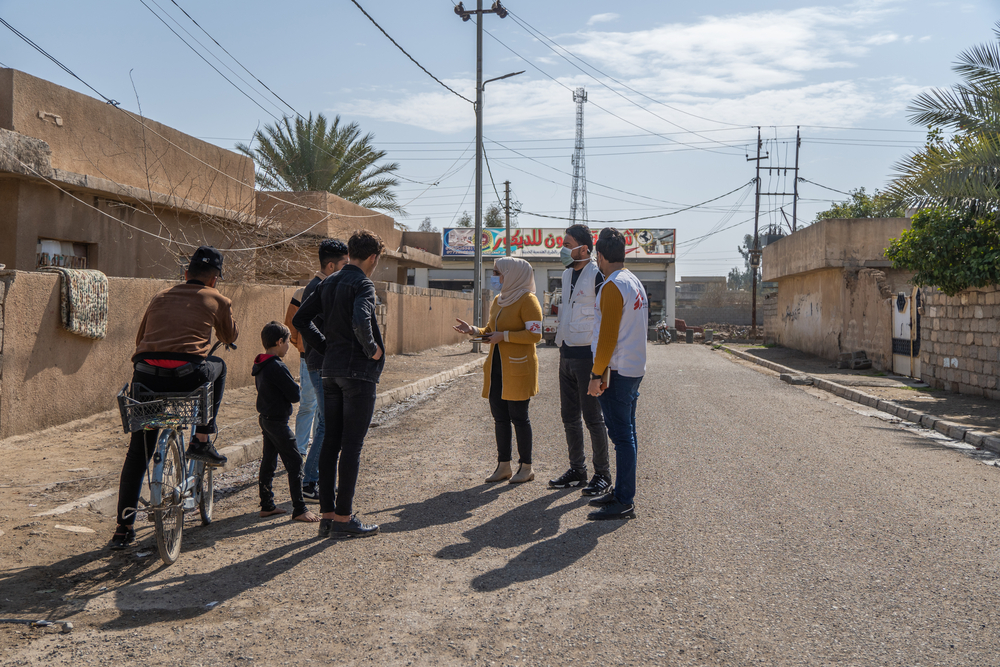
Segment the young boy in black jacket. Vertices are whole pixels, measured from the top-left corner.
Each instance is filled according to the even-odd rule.
[[[279,455],[288,475],[289,489],[293,507],[293,520],[310,523],[319,521],[319,517],[307,510],[302,493],[303,462],[293,433],[287,424],[292,412],[292,404],[300,401],[299,387],[281,359],[289,352],[290,330],[277,321],[271,321],[262,329],[261,338],[265,352],[256,357],[252,372],[258,392],[256,407],[263,436],[263,450],[259,473],[260,517],[266,517],[286,513],[275,505],[272,484]]]

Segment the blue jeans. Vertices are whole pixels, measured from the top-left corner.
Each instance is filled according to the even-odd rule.
[[[309,371],[302,378],[307,378],[313,394],[317,399],[317,407],[315,415],[315,427],[313,439],[305,462],[303,484],[314,484],[318,482],[319,476],[319,462],[325,436],[325,412],[323,383],[320,371]],[[307,382],[303,382],[304,387]]]
[[[308,370],[304,357],[300,361],[300,400],[295,423],[295,438],[298,451],[304,457],[307,453],[311,441],[313,440],[314,420],[317,410],[317,395],[311,383],[308,379]]]
[[[643,377],[631,377],[621,376],[617,371],[611,370],[609,386],[599,398],[609,436],[615,447],[616,461],[615,498],[623,504],[633,504],[636,492],[637,443],[636,428],[636,410],[639,393],[638,389]]]

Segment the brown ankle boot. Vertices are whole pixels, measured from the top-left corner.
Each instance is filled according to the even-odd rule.
[[[511,461],[507,461],[505,462],[499,462],[495,472],[484,481],[488,483],[492,483],[502,481],[511,478],[512,474]]]
[[[516,474],[511,477],[509,481],[510,484],[515,484],[522,483],[534,480],[534,475],[531,464],[521,464]]]

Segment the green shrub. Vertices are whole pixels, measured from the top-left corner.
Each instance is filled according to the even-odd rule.
[[[904,231],[899,239],[893,239],[884,255],[892,261],[894,268],[914,271],[913,284],[920,286],[937,286],[941,291],[950,296],[969,288],[985,287],[1000,284],[1000,226],[996,216],[974,217],[962,212],[939,208],[922,210],[913,216],[911,229]]]

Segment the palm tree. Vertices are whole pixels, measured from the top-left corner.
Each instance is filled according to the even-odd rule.
[[[399,167],[398,162],[375,164],[387,154],[372,147],[373,135],[369,133],[363,136],[357,123],[342,124],[338,114],[330,125],[322,112],[314,120],[311,112],[308,118],[285,118],[275,126],[268,125],[254,133],[255,148],[239,142],[235,149],[254,160],[257,170],[257,183],[262,189],[285,191],[327,191],[362,206],[396,214],[405,214],[391,189],[399,183],[392,175]]]
[[[909,106],[911,121],[931,128],[926,146],[921,150],[903,159],[896,167],[900,172],[890,187],[890,194],[920,208],[942,206],[963,211],[972,215],[986,214],[1000,210],[1000,22],[994,29],[997,41],[976,46],[960,54],[953,69],[964,79],[949,90],[936,89],[922,93]],[[942,137],[942,130],[950,130],[955,134],[950,140]]]

